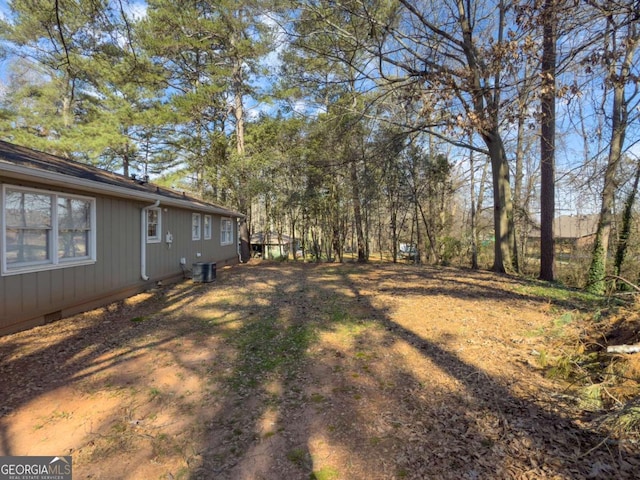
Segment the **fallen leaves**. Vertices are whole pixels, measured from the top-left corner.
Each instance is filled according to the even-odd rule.
[[[11,433],[12,453],[37,442],[41,449],[72,448],[77,475],[103,478],[120,472],[130,478],[335,478],[544,479],[631,478],[640,466],[637,444],[621,445],[609,442],[559,382],[544,377],[544,371],[531,358],[530,351],[543,352],[539,337],[530,334],[553,325],[555,311],[533,293],[518,294],[518,281],[481,272],[388,265],[316,265],[257,262],[223,272],[214,284],[192,286],[181,284],[121,304],[0,339],[2,378],[21,388],[2,391],[2,429]],[[32,407],[56,395],[56,388],[65,386],[76,402],[58,410],[66,415],[48,415],[34,433]],[[54,432],[76,432],[69,445]]]

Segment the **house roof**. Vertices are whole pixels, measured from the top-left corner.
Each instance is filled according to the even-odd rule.
[[[599,215],[595,214],[590,214],[588,215],[564,215],[554,219],[554,234],[556,238],[576,239],[589,236],[595,234],[597,229]]]
[[[122,175],[60,157],[6,142],[0,140],[0,177],[12,178],[20,180],[35,180],[52,185],[108,194],[115,196],[144,201],[154,202],[159,200],[161,205],[173,206],[201,210],[233,217],[243,217],[243,215],[227,208],[201,200],[192,196],[150,183],[132,179]]]
[[[265,245],[286,245],[292,242],[292,238],[288,235],[284,234],[280,234],[280,235],[276,232],[257,232],[251,235],[250,243],[258,245],[260,244]]]
[[[577,239],[593,235],[596,232],[599,215],[595,214],[589,214],[587,215],[563,215],[555,218],[553,223],[554,235],[556,239]],[[531,233],[531,238],[540,238],[540,229],[536,226]]]

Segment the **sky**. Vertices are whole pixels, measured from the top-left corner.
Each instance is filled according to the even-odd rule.
[[[571,169],[574,165],[583,162],[583,143],[581,137],[574,133],[566,134],[558,140],[557,163],[559,180],[564,181],[563,174]],[[583,210],[592,210],[598,206],[588,199],[578,199],[570,194],[559,195],[558,202],[558,212],[583,213]],[[274,114],[278,108],[277,104],[263,103],[247,98],[246,109],[249,120],[256,119],[261,113]],[[145,1],[129,0],[122,0],[122,4],[125,11],[131,18],[140,19],[146,15],[147,7]],[[279,56],[285,44],[284,32],[280,32],[277,38],[277,47],[264,59],[264,64],[274,72],[279,66]],[[558,132],[567,132],[571,130],[569,121],[572,114],[562,100],[558,102],[559,123]],[[3,94],[8,75],[9,60],[0,58],[0,98]],[[305,102],[301,100],[292,105],[295,113],[307,115],[313,115],[318,114]],[[9,13],[8,0],[0,0],[0,19],[6,19]],[[269,80],[265,78],[258,80],[256,87],[266,90],[269,86]],[[630,154],[640,158],[640,141],[630,149]],[[273,20],[265,16],[263,20],[266,24],[275,25]]]

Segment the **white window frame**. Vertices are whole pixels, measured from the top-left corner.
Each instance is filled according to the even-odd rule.
[[[0,236],[1,275],[5,276],[94,264],[96,260],[96,202],[95,198],[61,192],[6,184],[2,184],[2,195],[0,199]],[[45,260],[25,262],[11,264],[7,263],[8,254],[7,250],[7,215],[5,210],[7,202],[7,191],[29,193],[37,195],[49,196],[51,200],[50,221],[49,232],[50,237],[47,243],[47,252],[48,258]],[[59,198],[74,199],[89,202],[90,208],[90,215],[87,242],[88,255],[80,257],[64,258],[59,255],[59,249],[60,243],[59,238],[61,230],[59,223],[57,206]]]
[[[201,214],[199,213],[192,213],[192,226],[191,224],[192,232],[192,241],[196,241],[201,239],[201,233],[202,225]]]
[[[158,207],[151,207],[147,208],[146,219],[146,227],[145,231],[147,243],[151,244],[154,243],[160,243],[162,239],[162,209]],[[149,217],[151,211],[157,213],[157,221],[156,236],[149,236]]]
[[[211,240],[212,236],[212,217],[211,215],[207,215],[205,214],[203,218],[204,218],[203,225],[203,234],[204,240]]]
[[[222,217],[220,221],[220,235],[221,233],[220,239],[221,246],[232,245],[234,241],[234,235],[233,222],[231,218]]]

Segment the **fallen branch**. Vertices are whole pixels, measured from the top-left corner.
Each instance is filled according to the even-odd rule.
[[[640,287],[636,285],[628,280],[620,276],[616,275],[608,275],[604,278],[607,279],[611,279],[619,281],[626,284],[637,292],[640,292]]]
[[[640,343],[635,345],[615,345],[607,347],[607,353],[636,353],[640,352]]]

